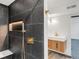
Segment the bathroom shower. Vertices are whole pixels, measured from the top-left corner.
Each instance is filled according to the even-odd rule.
[[[14,0],[16,1],[11,0],[14,2],[6,6],[2,4],[0,4],[0,56],[3,52],[2,58],[5,59],[44,59],[44,16],[43,12],[44,14],[43,9],[44,11],[43,7],[44,8],[43,4],[44,4],[43,0]],[[6,0],[9,2],[11,1]]]

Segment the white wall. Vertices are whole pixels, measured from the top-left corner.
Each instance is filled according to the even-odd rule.
[[[71,38],[74,39],[79,39],[79,17],[74,17],[76,18],[71,18]]]
[[[58,22],[59,23],[55,24],[50,23],[52,24],[48,23],[48,37],[52,37],[53,35],[53,33],[58,32],[59,34],[60,35],[67,36],[67,48],[65,53],[71,55],[71,45],[70,32],[70,27],[71,29],[70,24],[71,20],[69,15],[63,15],[59,16],[54,16],[54,18],[52,20],[54,19],[58,21]],[[49,19],[48,18],[48,20],[49,20]]]
[[[54,33],[57,32],[61,35],[65,35],[69,34],[70,30],[70,19],[68,15],[61,15],[63,16],[58,16],[53,18],[52,20],[54,20],[54,19],[58,21],[58,23],[57,24],[49,23],[48,24],[48,36],[53,36]]]

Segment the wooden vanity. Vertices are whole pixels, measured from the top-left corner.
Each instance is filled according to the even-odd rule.
[[[52,37],[48,39],[48,46],[49,50],[54,50],[55,51],[64,53],[66,48],[66,39],[64,38],[54,37]]]

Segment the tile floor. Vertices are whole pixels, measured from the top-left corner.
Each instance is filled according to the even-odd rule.
[[[49,50],[48,59],[72,59],[72,58],[61,54],[51,51],[50,52]]]

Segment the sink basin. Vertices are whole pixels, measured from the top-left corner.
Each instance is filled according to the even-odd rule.
[[[48,39],[53,40],[62,41],[66,41],[66,36],[51,36],[53,37],[49,37]]]

